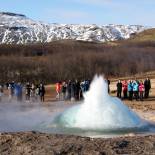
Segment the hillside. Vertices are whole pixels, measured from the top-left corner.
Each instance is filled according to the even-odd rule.
[[[145,30],[142,32],[141,32],[138,34],[127,40],[134,42],[144,42],[148,41],[146,42],[151,41],[151,42],[155,41],[155,28],[151,29]]]
[[[108,44],[111,45],[124,45],[129,44],[133,46],[137,46],[135,45],[140,46],[140,45],[147,46],[154,46],[155,42],[155,28],[151,28],[151,29],[144,30],[144,31],[137,34],[131,36],[129,39],[118,41],[109,42]]]
[[[148,30],[143,32],[129,40],[105,43],[86,42],[82,41],[68,40],[54,41],[50,43],[46,43],[42,44],[38,43],[37,44],[21,45],[4,44],[0,45],[0,81],[5,82],[13,80],[20,81],[28,81],[26,80],[36,81],[53,82],[58,80],[71,79],[79,79],[92,78],[95,73],[104,74],[109,77],[131,76],[139,73],[143,73],[155,70],[155,42],[150,39],[154,37],[153,30]],[[144,42],[142,38],[148,38]]]

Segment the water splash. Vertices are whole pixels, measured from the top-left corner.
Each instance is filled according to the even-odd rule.
[[[110,96],[108,93],[108,88],[107,83],[103,78],[102,76],[95,76],[91,84],[90,89],[89,91],[84,94],[84,101],[85,102],[80,105],[74,106],[63,113],[56,119],[57,123],[62,126],[68,128],[77,128],[87,130],[110,130],[125,129],[136,128],[140,128],[146,125],[144,121],[135,113],[128,108],[121,100],[115,97]]]

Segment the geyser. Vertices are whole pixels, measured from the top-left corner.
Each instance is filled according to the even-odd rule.
[[[75,129],[98,131],[115,131],[125,129],[133,129],[137,128],[138,129],[143,128],[146,124],[146,122],[141,119],[137,114],[132,111],[119,99],[115,97],[110,96],[108,93],[108,88],[107,83],[103,78],[102,76],[95,76],[90,86],[90,87],[89,91],[84,94],[84,101],[82,104],[74,106],[65,111],[57,117],[55,121],[58,127],[58,125],[59,125],[64,128]]]

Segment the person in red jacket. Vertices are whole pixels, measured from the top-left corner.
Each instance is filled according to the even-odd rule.
[[[143,101],[144,93],[144,85],[142,81],[141,81],[139,85],[139,96],[141,101]]]
[[[127,92],[128,84],[126,80],[123,82],[123,91],[124,99],[127,99]]]
[[[57,95],[56,96],[57,99],[60,99],[61,87],[61,82],[57,82],[59,83],[56,83],[56,87],[55,87]]]

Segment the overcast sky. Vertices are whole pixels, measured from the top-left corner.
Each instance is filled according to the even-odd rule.
[[[100,25],[113,24],[134,24],[150,26],[155,26],[155,0],[1,0],[0,5],[0,10],[3,11],[18,13],[24,14],[28,17],[37,20],[52,23],[65,23],[76,24],[74,23],[81,24],[96,24]]]

